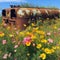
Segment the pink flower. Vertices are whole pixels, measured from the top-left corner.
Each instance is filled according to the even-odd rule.
[[[2,40],[2,44],[4,45],[8,42],[6,40]]]
[[[60,31],[60,28],[57,29]]]
[[[18,45],[15,45],[14,48],[18,48]]]
[[[14,28],[14,30],[17,30],[17,28]]]
[[[25,37],[23,41],[23,44],[26,44],[26,42],[31,42],[31,37]]]
[[[8,25],[6,24],[2,25],[5,27]]]
[[[16,31],[16,34],[19,34],[19,31]]]
[[[52,34],[49,32],[47,32],[47,35],[50,36]]]
[[[48,41],[49,43],[53,43],[53,39],[49,38]]]
[[[3,59],[7,59],[8,54],[4,54]]]

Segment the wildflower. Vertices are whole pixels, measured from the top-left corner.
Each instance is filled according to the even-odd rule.
[[[31,44],[31,42],[27,41],[26,44],[26,46],[30,46]]]
[[[9,26],[8,25],[7,30],[10,30],[11,27]]]
[[[33,46],[36,46],[35,42],[34,44],[33,42]]]
[[[9,53],[8,57],[11,57],[11,54],[13,53]]]
[[[52,34],[49,32],[48,31],[46,35],[49,36]]]
[[[24,35],[24,32],[21,32],[18,34],[23,35]]]
[[[44,35],[40,35],[40,39],[43,39],[45,36]]]
[[[31,32],[26,32],[27,35],[31,34],[29,33]]]
[[[60,31],[60,28],[58,28],[58,31]]]
[[[17,48],[18,46],[19,45],[15,45],[14,48]]]
[[[15,53],[17,50],[14,50]]]
[[[24,24],[24,27],[26,27],[26,24]]]
[[[44,50],[44,48],[41,49]]]
[[[6,40],[2,40],[2,44],[4,45],[8,42]]]
[[[7,59],[8,55],[9,54],[4,54],[3,59]]]
[[[13,37],[14,35],[13,34],[9,34],[9,37]]]
[[[60,47],[58,46],[56,46],[56,49],[60,49]]]
[[[0,37],[4,37],[2,36],[6,35],[2,32],[0,32]]]
[[[30,53],[27,53],[27,56],[30,56]]]
[[[53,29],[57,29],[57,26],[53,26]]]
[[[53,49],[51,49],[51,52],[54,53],[56,51]]]
[[[16,26],[14,29],[15,30],[17,30]]]
[[[52,49],[56,50],[56,46],[53,46]]]
[[[44,52],[47,54],[51,54],[52,52],[49,48],[45,48]]]
[[[36,48],[39,49],[43,46],[41,44],[37,44]]]
[[[34,28],[32,28],[36,31],[40,28],[38,27]]]
[[[46,59],[46,55],[47,54],[43,53],[42,54],[41,53],[39,57],[43,59],[44,60]]]
[[[35,31],[38,33],[42,35],[45,35],[45,32],[43,31]]]
[[[35,26],[34,22],[33,24],[32,22],[32,26]]]
[[[37,36],[33,35],[32,34],[31,39],[35,40],[33,39],[36,39],[36,37]]]
[[[19,34],[18,30],[17,32],[16,30],[16,34]]]
[[[36,35],[35,35],[32,33],[30,33],[29,36],[30,36],[32,40],[36,39]]]
[[[43,43],[47,43],[47,40],[46,39],[42,39],[41,42]]]
[[[3,26],[6,27],[8,25],[4,23]]]
[[[25,46],[30,46],[31,44],[31,37],[25,37],[23,41],[23,44],[27,45]]]
[[[44,35],[46,33],[44,31],[40,31],[40,34]]]
[[[49,43],[53,43],[53,39],[49,38],[48,41]]]

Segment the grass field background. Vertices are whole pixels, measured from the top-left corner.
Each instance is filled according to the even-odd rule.
[[[57,20],[52,19],[48,20],[49,19],[45,20],[44,21],[43,23],[39,20],[38,19],[36,24],[32,23],[24,30],[22,32],[19,28],[18,31],[16,28],[12,28],[12,31],[11,28],[12,27],[8,26],[7,27],[2,23],[2,19],[0,16],[0,60],[60,60],[59,57],[60,59],[60,19],[55,19]],[[26,27],[26,25],[23,26]]]

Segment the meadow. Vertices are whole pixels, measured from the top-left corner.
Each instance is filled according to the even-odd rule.
[[[42,24],[41,20],[37,20],[37,23],[36,24],[32,23],[24,30],[22,31],[19,29],[13,27],[11,31],[11,27],[9,26],[6,27],[6,24],[2,23],[0,23],[0,60],[60,60],[60,19],[55,19],[57,20],[51,19],[49,20],[48,18],[46,21],[45,19],[43,23]],[[24,26],[25,27],[26,27],[25,23]],[[0,20],[1,22],[1,18]]]

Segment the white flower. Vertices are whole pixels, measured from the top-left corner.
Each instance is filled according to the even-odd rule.
[[[4,54],[3,59],[7,59],[8,54]]]

